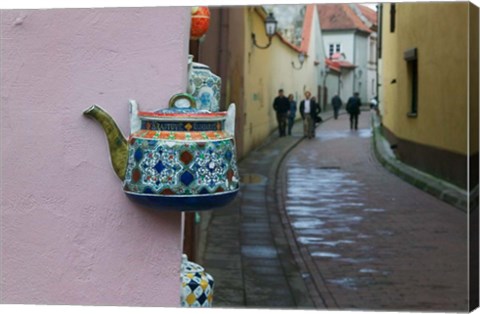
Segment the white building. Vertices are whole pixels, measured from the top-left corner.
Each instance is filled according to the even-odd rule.
[[[365,6],[358,4],[339,4],[317,4],[317,8],[324,41],[325,55],[334,59],[329,62],[327,84],[328,91],[328,104],[333,96],[338,93],[344,102],[355,92],[359,93],[363,103],[368,103],[371,98],[376,95],[377,82],[376,65],[377,16],[375,11]]]

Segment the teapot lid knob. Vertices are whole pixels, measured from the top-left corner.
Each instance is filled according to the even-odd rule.
[[[173,95],[169,101],[169,107],[171,108],[186,109],[192,108],[196,108],[196,104],[195,100],[192,95],[191,95],[187,93],[181,93]]]

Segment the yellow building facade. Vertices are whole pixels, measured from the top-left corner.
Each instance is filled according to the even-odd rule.
[[[467,167],[470,161],[478,160],[478,119],[469,119],[469,114],[478,115],[478,93],[472,92],[472,88],[478,88],[478,79],[476,85],[472,86],[473,81],[468,77],[472,75],[471,66],[476,59],[478,78],[478,45],[472,45],[471,32],[478,27],[478,8],[468,3],[383,3],[381,7],[381,60],[382,66],[381,79],[381,108],[383,132],[395,150],[398,158],[406,163],[450,182],[462,188],[467,188]],[[477,185],[478,183],[478,162],[477,167]]]
[[[293,94],[297,103],[297,118],[301,117],[298,111],[299,102],[303,98],[305,90],[309,90],[315,97],[317,92],[319,67],[315,45],[308,45],[307,56],[301,69],[296,69],[292,66],[292,62],[299,68],[298,54],[301,50],[285,41],[279,34],[273,36],[271,45],[266,49],[260,49],[254,46],[250,34],[255,34],[258,45],[263,46],[269,42],[265,32],[264,20],[267,13],[256,7],[245,7],[245,19],[244,54],[245,58],[244,65],[244,113],[243,121],[244,125],[242,146],[245,153],[260,145],[277,127],[276,116],[272,106],[274,98],[278,95],[278,89],[283,89],[286,96]],[[311,23],[311,28],[318,27],[318,23]],[[311,7],[310,14],[316,14]]]

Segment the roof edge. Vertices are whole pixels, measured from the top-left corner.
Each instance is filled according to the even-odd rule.
[[[299,53],[304,52],[306,57],[307,55],[307,51],[303,51],[299,46],[294,45],[287,40],[277,31],[276,32],[274,36],[274,37],[277,36],[283,44],[284,44],[291,49]],[[263,7],[259,6],[255,6],[254,8],[255,12],[259,15],[262,20],[265,21],[267,16],[267,12],[266,11]]]

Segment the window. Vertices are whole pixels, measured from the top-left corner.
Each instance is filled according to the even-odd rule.
[[[412,48],[404,52],[404,59],[407,63],[407,72],[409,84],[410,104],[410,111],[407,115],[410,117],[416,117],[418,113],[418,65],[417,52],[417,48]]]
[[[416,116],[418,112],[418,62],[417,60],[413,60],[408,62],[409,64],[411,80],[411,111],[410,113]]]
[[[329,56],[331,57],[334,53],[341,52],[341,44],[337,43],[333,44],[329,44]]]
[[[393,2],[390,6],[390,31],[391,33],[395,32],[395,26],[396,10],[396,6]]]

